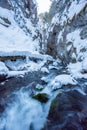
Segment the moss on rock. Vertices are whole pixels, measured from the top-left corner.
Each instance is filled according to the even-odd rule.
[[[42,103],[46,103],[49,99],[47,94],[45,93],[40,93],[38,94],[33,96],[33,98],[41,102]]]

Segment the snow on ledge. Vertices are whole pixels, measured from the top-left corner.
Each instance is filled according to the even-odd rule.
[[[52,81],[50,85],[51,85],[53,91],[54,90],[60,88],[64,85],[70,85],[68,84],[72,85],[76,85],[77,83],[75,79],[69,75],[65,74],[61,74],[61,75],[56,76],[54,80]]]
[[[70,63],[67,67],[70,74],[71,74],[73,78],[78,79],[83,79],[81,78],[86,79],[87,79],[87,59],[86,57],[82,62],[72,63]],[[86,73],[84,73],[85,71]]]
[[[22,57],[26,57],[26,59],[29,58],[35,58],[40,60],[53,61],[53,58],[51,56],[47,55],[43,55],[37,52],[36,53],[32,53],[28,51],[18,51],[6,52],[2,51],[4,52],[0,51],[0,57],[12,57],[10,56],[14,57],[21,56]]]

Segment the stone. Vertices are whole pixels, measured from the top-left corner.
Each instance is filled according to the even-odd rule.
[[[33,98],[41,102],[42,103],[46,103],[49,99],[47,94],[45,93],[40,93],[38,94],[33,96]]]
[[[86,125],[87,119],[86,121],[87,117],[87,105],[86,107],[87,101],[87,97],[86,95],[82,95],[81,93],[76,90],[72,90],[68,92],[65,92],[58,94],[56,98],[52,101],[50,108],[49,114],[48,115],[48,119],[47,126],[46,130],[50,129],[51,130],[79,130],[85,128],[86,128],[87,124]]]
[[[0,82],[2,82],[6,80],[7,78],[6,79],[7,75],[0,75]]]

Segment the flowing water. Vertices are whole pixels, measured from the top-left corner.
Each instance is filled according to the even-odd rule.
[[[78,103],[80,98],[80,100],[82,100],[83,104],[80,104],[79,108],[82,105],[83,108],[87,109],[85,106],[84,98],[81,98],[84,96],[86,99],[87,87],[87,81],[80,81],[79,83],[79,87],[78,84],[76,87],[72,88],[64,88],[55,92],[52,92],[52,96],[51,94],[50,99],[47,103],[42,103],[32,98],[31,94],[30,93],[30,87],[31,86],[27,87],[26,86],[17,91],[12,94],[12,99],[8,105],[6,109],[2,115],[0,115],[0,130],[42,130],[42,129],[45,125],[46,121],[47,123],[47,118],[50,107],[51,101],[56,95],[57,94],[61,92],[59,91],[64,91],[69,92],[73,90],[74,89],[78,91],[82,96],[82,97],[79,95],[77,95],[77,97],[79,96],[79,100],[78,98],[77,101]],[[57,73],[55,72],[51,72],[48,76],[48,78],[46,75],[47,80],[51,81],[51,76],[54,77],[60,73],[61,74],[61,72]],[[63,108],[67,107],[66,108],[67,110],[68,101],[67,104],[65,104]],[[52,127],[48,127],[48,129],[50,130],[51,128]],[[73,110],[73,114],[74,112],[76,110]],[[60,125],[62,129],[62,125],[59,124]],[[67,128],[66,130],[71,130]],[[62,73],[65,73],[64,70]],[[68,115],[67,118],[65,119],[68,119]],[[78,94],[77,92],[76,94]],[[64,98],[63,100],[65,100]],[[80,126],[79,128],[81,128]],[[74,91],[73,92],[74,94]],[[65,114],[66,116],[66,113]]]
[[[44,105],[43,103],[43,105],[38,101],[35,100],[30,97],[28,92],[23,90],[22,90],[18,91],[18,92],[13,95],[15,95],[14,97],[14,101],[10,104],[9,105],[3,115],[1,119],[0,120],[0,130],[41,130],[43,127],[46,120],[47,113],[49,108],[49,103],[50,105],[49,101],[48,103]]]
[[[31,87],[33,83],[32,80],[33,80],[32,78],[31,83],[27,86],[22,87],[24,88],[18,88],[21,90],[16,90],[16,92],[13,92],[11,96],[11,101],[8,101],[10,102],[6,104],[8,104],[3,114],[0,115],[0,130],[41,130],[45,125],[47,118],[46,118],[48,114],[50,106],[51,100],[51,99],[46,103],[42,103],[37,100],[36,100],[32,98],[32,94],[31,94],[34,89],[34,88]],[[31,77],[31,75],[27,75],[26,80],[22,81],[25,85],[25,81],[29,82],[29,77]],[[14,86],[18,86],[19,80],[17,83],[14,81],[13,83],[12,81],[11,79],[10,87],[14,82],[15,84]],[[36,79],[37,79],[38,79],[38,76],[34,75],[36,76],[32,76]],[[36,81],[37,85],[38,84],[37,80]],[[52,74],[55,75],[55,74],[56,73]],[[21,80],[19,78],[20,82]],[[49,76],[48,77],[49,79]]]

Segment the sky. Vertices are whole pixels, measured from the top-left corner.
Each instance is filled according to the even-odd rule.
[[[38,6],[38,13],[42,13],[48,11],[51,3],[50,4],[50,0],[37,0]]]

